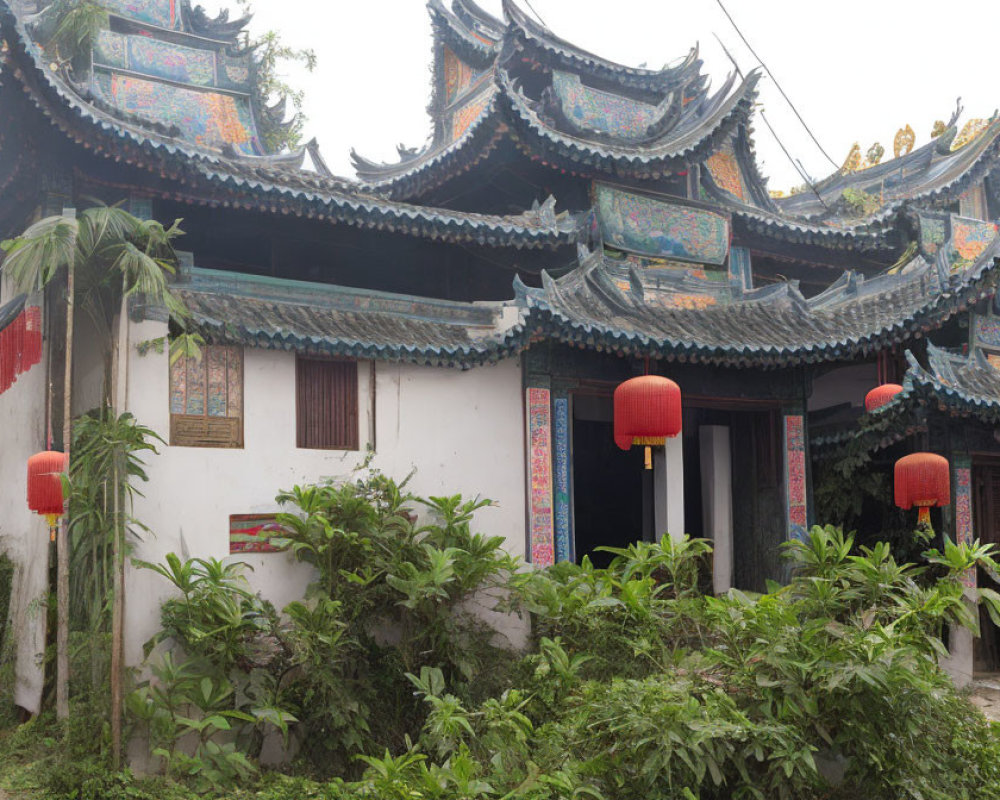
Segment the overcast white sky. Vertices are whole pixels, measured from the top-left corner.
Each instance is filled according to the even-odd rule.
[[[959,95],[966,110],[962,118],[989,117],[1000,103],[996,34],[1000,20],[998,0],[940,2],[889,0],[723,0],[747,39],[777,78],[819,140],[839,166],[856,140],[864,151],[878,140],[891,158],[894,133],[908,122],[915,129],[918,145],[927,141],[934,119],[948,119]],[[430,90],[431,33],[424,0],[256,0],[253,30],[277,29],[289,45],[314,48],[320,60],[315,74],[292,72],[288,77],[306,90],[307,136],[317,136],[328,164],[338,173],[353,176],[348,155],[352,145],[367,157],[395,161],[395,144],[420,145],[430,132],[425,110]],[[719,86],[732,66],[712,35],[717,33],[745,71],[757,64],[713,0],[530,0],[550,30],[584,48],[621,63],[657,67],[681,57],[697,42],[714,86]],[[759,101],[788,149],[818,178],[833,170],[790,112],[771,81],[765,78]],[[758,117],[755,126],[758,158],[773,190],[802,182]],[[485,10],[500,15],[501,0],[479,0]]]

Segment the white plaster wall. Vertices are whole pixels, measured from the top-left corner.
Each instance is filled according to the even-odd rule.
[[[104,374],[105,364],[101,338],[90,316],[86,312],[78,311],[74,315],[73,385],[72,412],[74,418],[101,406],[104,389]]]
[[[499,505],[479,512],[478,530],[506,537],[511,554],[524,555],[525,498],[523,409],[519,360],[512,359],[469,371],[378,362],[376,382],[376,454],[372,465],[398,480],[416,468],[409,490],[424,496],[459,492],[470,497],[483,493]],[[189,557],[228,558],[229,514],[276,511],[275,494],[298,483],[345,477],[364,459],[364,452],[306,450],[295,447],[295,354],[247,348],[245,352],[244,449],[165,447],[147,460],[149,479],[134,514],[154,532],[136,547],[135,558],[160,562],[169,551]],[[134,346],[128,348],[127,406],[137,419],[169,439],[168,354],[151,352],[139,357]],[[133,665],[141,660],[141,644],[159,629],[159,605],[169,590],[166,581],[150,572],[129,570],[126,608],[126,659]],[[251,554],[240,557],[252,566],[251,583],[279,608],[302,595],[310,574],[286,554]],[[359,363],[359,434],[363,448],[369,433],[369,361]],[[132,324],[129,339],[132,344],[165,335],[166,325],[154,322]]]
[[[49,539],[46,522],[28,510],[26,500],[26,465],[29,457],[45,448],[46,379],[47,365],[44,355],[42,361],[20,376],[14,384],[0,395],[0,546],[18,565],[11,602],[11,617],[15,624],[15,635],[18,639],[16,670],[15,702],[31,711],[37,711],[41,699],[42,677],[39,659],[44,648],[45,628],[44,608],[39,603],[46,591]],[[0,291],[0,305],[9,300],[13,293]]]

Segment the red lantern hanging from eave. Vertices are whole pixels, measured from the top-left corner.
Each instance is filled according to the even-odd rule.
[[[67,471],[67,459],[65,453],[54,451],[44,451],[29,457],[27,465],[27,502],[29,509],[35,513],[45,516],[49,523],[50,528],[54,528],[56,521],[64,512],[64,495],[61,475]]]
[[[682,412],[681,391],[676,383],[664,377],[647,375],[628,380],[618,386],[614,393],[614,438],[618,447],[626,450],[635,445],[646,446],[646,469],[652,468],[649,446],[665,444],[666,439],[678,436],[682,427]]]
[[[916,505],[919,509],[919,523],[930,525],[929,508],[936,506],[948,506],[951,500],[950,469],[948,460],[941,456],[931,453],[917,452],[901,458],[896,462],[894,471],[895,499],[896,505],[903,509],[909,509]]]
[[[901,392],[903,391],[903,387],[897,384],[887,383],[876,387],[867,393],[865,400],[865,407],[867,412],[871,412],[887,404]]]

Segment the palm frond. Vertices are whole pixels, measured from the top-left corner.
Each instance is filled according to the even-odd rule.
[[[20,237],[2,242],[0,246],[6,254],[2,268],[19,292],[32,292],[44,289],[61,267],[75,262],[79,225],[77,219],[61,216],[50,216],[30,226]]]

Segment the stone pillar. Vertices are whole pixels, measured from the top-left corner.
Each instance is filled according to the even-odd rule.
[[[705,537],[712,539],[714,552],[713,567],[713,588],[716,594],[724,593],[732,587],[733,563],[732,471],[729,426],[700,426],[699,432],[702,491],[703,525]]]
[[[680,435],[673,438],[668,438],[663,449],[658,448],[654,449],[654,520],[656,528],[656,540],[659,541],[667,532],[675,540],[681,539],[685,532],[684,508],[683,439]]]
[[[971,460],[968,455],[957,455],[952,457],[952,494],[954,506],[954,539],[956,543],[971,545],[975,538],[972,493],[972,469]],[[953,627],[949,630],[948,647],[950,656],[941,662],[941,666],[951,677],[957,687],[961,688],[969,684],[973,678],[974,658],[974,638],[972,632],[965,628]],[[973,603],[968,597],[976,587],[976,569],[970,569],[963,578],[967,596],[966,602]],[[973,612],[978,614],[978,609],[974,608]]]

